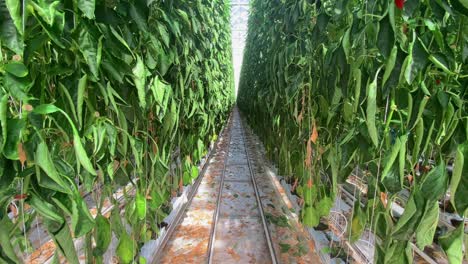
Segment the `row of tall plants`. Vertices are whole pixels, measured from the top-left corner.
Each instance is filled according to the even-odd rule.
[[[160,224],[170,209],[169,199],[175,196],[183,185],[191,183],[198,174],[197,164],[221,128],[234,101],[229,9],[229,2],[225,0],[75,0],[6,0],[0,2],[0,153],[0,263],[18,263],[35,251],[28,235],[34,227],[36,217],[44,225],[56,248],[55,260],[62,259],[69,263],[78,263],[80,255],[74,247],[73,238],[84,238],[86,263],[100,263],[111,242],[112,234],[119,240],[115,254],[121,263],[129,263],[138,258],[139,248],[147,241],[158,237]],[[130,182],[135,190],[135,195],[124,193],[124,203],[120,205],[112,194]],[[106,215],[101,212],[106,200],[115,205],[111,213]],[[94,212],[90,212],[89,203],[82,197],[86,193],[96,205]]]
[[[468,82],[468,2],[463,0],[372,0],[334,1],[290,0],[274,1],[256,0],[252,3],[246,47],[241,77],[238,104],[264,142],[270,157],[278,162],[280,173],[286,175],[304,201],[301,213],[303,222],[310,226],[318,226],[321,216],[327,216],[342,183],[351,175],[358,175],[367,183],[367,194],[359,193],[350,224],[349,239],[356,242],[367,227],[376,234],[375,263],[413,263],[412,242],[422,249],[436,242],[442,247],[451,263],[461,263],[463,258],[463,241],[467,239],[463,223],[449,232],[437,228],[441,209],[451,211],[465,218],[468,205],[468,131],[467,92]],[[391,202],[404,203],[405,211],[401,217],[392,215]],[[405,200],[401,194],[407,190],[410,199]],[[450,203],[442,203],[448,193],[450,197]]]

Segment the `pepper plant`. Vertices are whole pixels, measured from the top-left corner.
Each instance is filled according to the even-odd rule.
[[[34,260],[31,255],[36,249],[29,236],[37,217],[44,226],[55,245],[56,257],[61,256],[69,263],[78,263],[80,254],[72,242],[76,237],[85,239],[84,252],[87,263],[101,263],[113,235],[119,240],[116,253],[121,263],[130,263],[135,259],[140,248],[145,242],[158,236],[160,224],[169,210],[169,199],[177,194],[182,186],[190,183],[198,174],[197,164],[206,153],[209,143],[215,139],[234,101],[229,14],[229,3],[224,0],[72,0],[8,0],[0,2],[0,153],[0,263],[15,263]],[[135,194],[124,191],[124,203],[119,203],[113,195],[129,183],[133,186]],[[109,204],[114,205],[110,213],[102,213]],[[90,208],[89,196],[97,208]]]
[[[242,70],[238,103],[253,127],[262,139],[271,158],[278,162],[280,173],[288,178],[304,201],[301,215],[305,225],[317,226],[321,216],[327,216],[341,185],[352,175],[359,175],[367,184],[367,195],[361,194],[356,197],[365,204],[363,208],[356,202],[350,226],[350,240],[358,240],[366,227],[377,235],[375,263],[412,263],[411,241],[422,249],[435,241],[445,250],[450,263],[460,263],[463,257],[462,248],[464,236],[463,224],[447,233],[434,238],[440,214],[439,203],[449,192],[451,208],[462,217],[466,216],[468,188],[468,114],[467,109],[468,65],[468,2],[461,0],[386,0],[320,1],[302,0],[266,1],[257,0],[252,3],[244,62]],[[390,203],[397,200],[404,203],[405,211],[399,219],[392,215]],[[409,199],[403,200],[399,194],[409,191]]]

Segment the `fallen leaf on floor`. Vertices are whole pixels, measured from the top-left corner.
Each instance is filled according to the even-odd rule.
[[[234,251],[235,250],[229,247],[228,249],[227,247],[227,253],[231,255],[234,259],[234,260],[239,261],[241,257]]]

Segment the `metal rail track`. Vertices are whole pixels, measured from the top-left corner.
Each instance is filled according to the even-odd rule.
[[[216,233],[216,229],[218,225],[218,220],[219,216],[220,206],[222,196],[222,192],[224,184],[226,165],[228,160],[231,140],[232,138],[232,130],[234,123],[235,118],[234,116],[234,112],[233,111],[232,118],[232,125],[231,123],[229,128],[228,126],[229,132],[229,137],[227,145],[227,147],[224,159],[223,168],[222,172],[220,185],[218,190],[217,197],[216,208],[215,213],[213,217],[212,225],[210,233],[210,238],[208,246],[208,253],[209,251],[208,259],[207,263],[210,264],[213,262],[212,261],[214,253],[214,245]]]
[[[250,158],[249,152],[246,143],[247,139],[245,135],[245,128],[243,123],[239,115],[239,122],[241,123],[242,135],[244,143],[244,146],[246,154],[248,166],[251,178],[255,192],[256,199],[258,204],[259,211],[261,216],[262,223],[270,254],[272,261],[273,264],[277,264],[278,262],[276,256],[275,249],[274,249],[269,230],[268,225],[265,218],[263,206],[260,197],[256,182],[252,168]]]
[[[219,187],[215,213],[213,219],[210,238],[209,242],[208,249],[209,254],[207,262],[209,264],[213,264],[214,248],[214,244],[216,240],[216,231],[218,224],[219,216],[224,184],[225,180],[226,168],[228,161],[232,136],[232,130],[234,127],[234,120],[237,119],[240,124],[241,133],[246,156],[247,158],[247,164],[249,171],[250,177],[253,187],[255,195],[256,201],[257,202],[264,233],[268,248],[269,254],[271,258],[271,263],[276,264],[278,263],[273,245],[265,216],[263,211],[263,207],[261,202],[259,193],[252,169],[250,158],[246,142],[245,129],[238,110],[235,110],[233,116],[233,121],[229,137],[229,145],[227,148],[226,154],[223,166],[223,170],[221,178],[221,183]]]

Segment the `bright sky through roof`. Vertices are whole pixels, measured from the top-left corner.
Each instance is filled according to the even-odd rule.
[[[249,4],[249,0],[232,0],[231,5],[231,17],[232,39],[233,58],[235,81],[235,91],[237,96],[238,85],[240,73],[242,64],[243,54],[245,44],[245,40],[247,32],[247,25]]]

